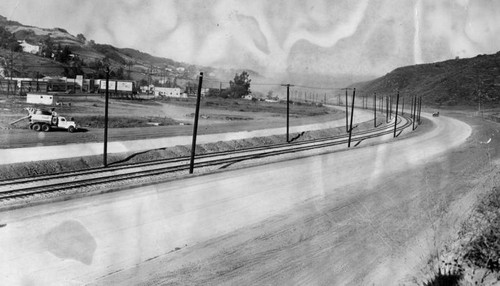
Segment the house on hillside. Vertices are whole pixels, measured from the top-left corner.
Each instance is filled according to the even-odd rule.
[[[18,41],[23,50],[23,52],[31,53],[34,54],[38,54],[40,51],[40,46],[36,45],[33,45],[28,43],[24,40],[20,41]]]

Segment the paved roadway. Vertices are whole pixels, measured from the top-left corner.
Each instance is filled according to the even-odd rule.
[[[278,215],[296,216],[301,214],[294,211],[307,202],[320,202],[327,196],[334,198],[331,208],[343,208],[371,186],[378,184],[387,175],[414,168],[433,160],[440,154],[463,143],[471,132],[471,127],[460,121],[445,117],[434,118],[425,115],[437,125],[430,131],[417,136],[381,145],[354,149],[346,151],[191,178],[120,192],[32,207],[0,213],[0,258],[0,280],[2,285],[80,285],[93,282],[105,284],[120,281],[119,274],[132,268],[131,279],[140,280],[150,276],[135,275],[135,266],[146,274],[149,267],[153,273],[172,271],[188,262],[182,253],[189,253],[189,249],[203,243],[208,245],[192,256],[194,263],[207,252],[228,247],[208,241],[246,227],[250,232],[256,223]],[[291,269],[288,274],[270,273],[258,277],[263,284],[277,282],[286,284],[313,281],[322,277],[317,274],[307,277],[298,270]],[[155,261],[170,257],[171,264],[154,265]],[[348,245],[353,238],[346,237],[341,241]],[[357,190],[351,194],[342,191],[347,188]],[[335,263],[341,264],[345,257],[337,257]],[[369,260],[370,253],[363,253],[364,258]],[[256,265],[256,271],[266,272]],[[394,196],[393,200],[407,200]],[[251,278],[241,283],[248,283],[255,278]],[[124,285],[133,282],[121,281]]]

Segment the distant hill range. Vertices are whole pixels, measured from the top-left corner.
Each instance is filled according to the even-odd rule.
[[[402,67],[396,69],[382,77],[369,81],[350,85],[357,88],[357,94],[368,95],[375,93],[379,95],[394,95],[398,89],[401,95],[410,96],[422,96],[425,103],[440,106],[469,105],[476,105],[479,101],[486,106],[492,106],[500,104],[500,52],[492,55],[479,55],[473,58],[457,59],[440,62]]]

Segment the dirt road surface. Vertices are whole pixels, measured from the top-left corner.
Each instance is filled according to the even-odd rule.
[[[98,155],[103,154],[103,143],[81,143],[94,136],[86,136],[79,139],[83,141],[77,141],[81,134],[71,134],[64,132],[37,133],[29,130],[13,135],[5,134],[1,135],[8,138],[9,143],[20,148],[12,148],[0,149],[0,164],[10,164],[24,162],[68,158]],[[175,146],[192,144],[192,126],[176,126],[161,128],[146,128],[110,129],[110,136],[108,146],[108,153],[116,153],[142,151]],[[258,121],[254,122],[244,123],[239,122],[232,124],[216,125],[202,124],[199,129],[197,143],[199,144],[281,134],[286,134],[286,123],[280,122],[265,122]],[[293,124],[290,128],[290,133],[331,128],[345,125],[345,119],[328,120],[328,118],[315,118],[320,122],[312,123],[311,118],[297,119],[292,120]],[[356,111],[354,118],[354,125],[372,119],[372,113],[361,109]]]
[[[0,244],[6,246],[0,249],[0,279],[7,285],[79,285],[88,283],[102,285],[126,284],[161,285],[343,285],[388,285],[395,284],[413,270],[413,266],[430,251],[414,238],[423,236],[440,213],[441,207],[462,193],[463,183],[448,176],[453,167],[448,155],[465,142],[472,130],[470,126],[460,121],[445,116],[437,118],[428,117],[435,125],[426,133],[385,144],[202,176],[131,190],[22,209],[1,213]],[[407,247],[415,242],[420,248],[408,256]]]

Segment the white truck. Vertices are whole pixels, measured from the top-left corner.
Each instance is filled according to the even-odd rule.
[[[67,121],[65,117],[59,116],[53,111],[49,111],[33,108],[24,108],[28,111],[29,115],[14,121],[9,124],[13,124],[12,125],[16,123],[25,119],[29,119],[29,128],[36,131],[42,131],[47,132],[53,129],[65,129],[72,133],[77,131],[78,127],[76,123],[72,119]]]
[[[34,113],[30,114],[29,121],[30,119],[29,126],[31,130],[38,131],[48,132],[52,129],[65,129],[72,133],[76,131],[77,127],[76,123],[72,120],[66,120],[66,118],[58,115],[54,112],[45,111],[43,110],[37,109]]]

